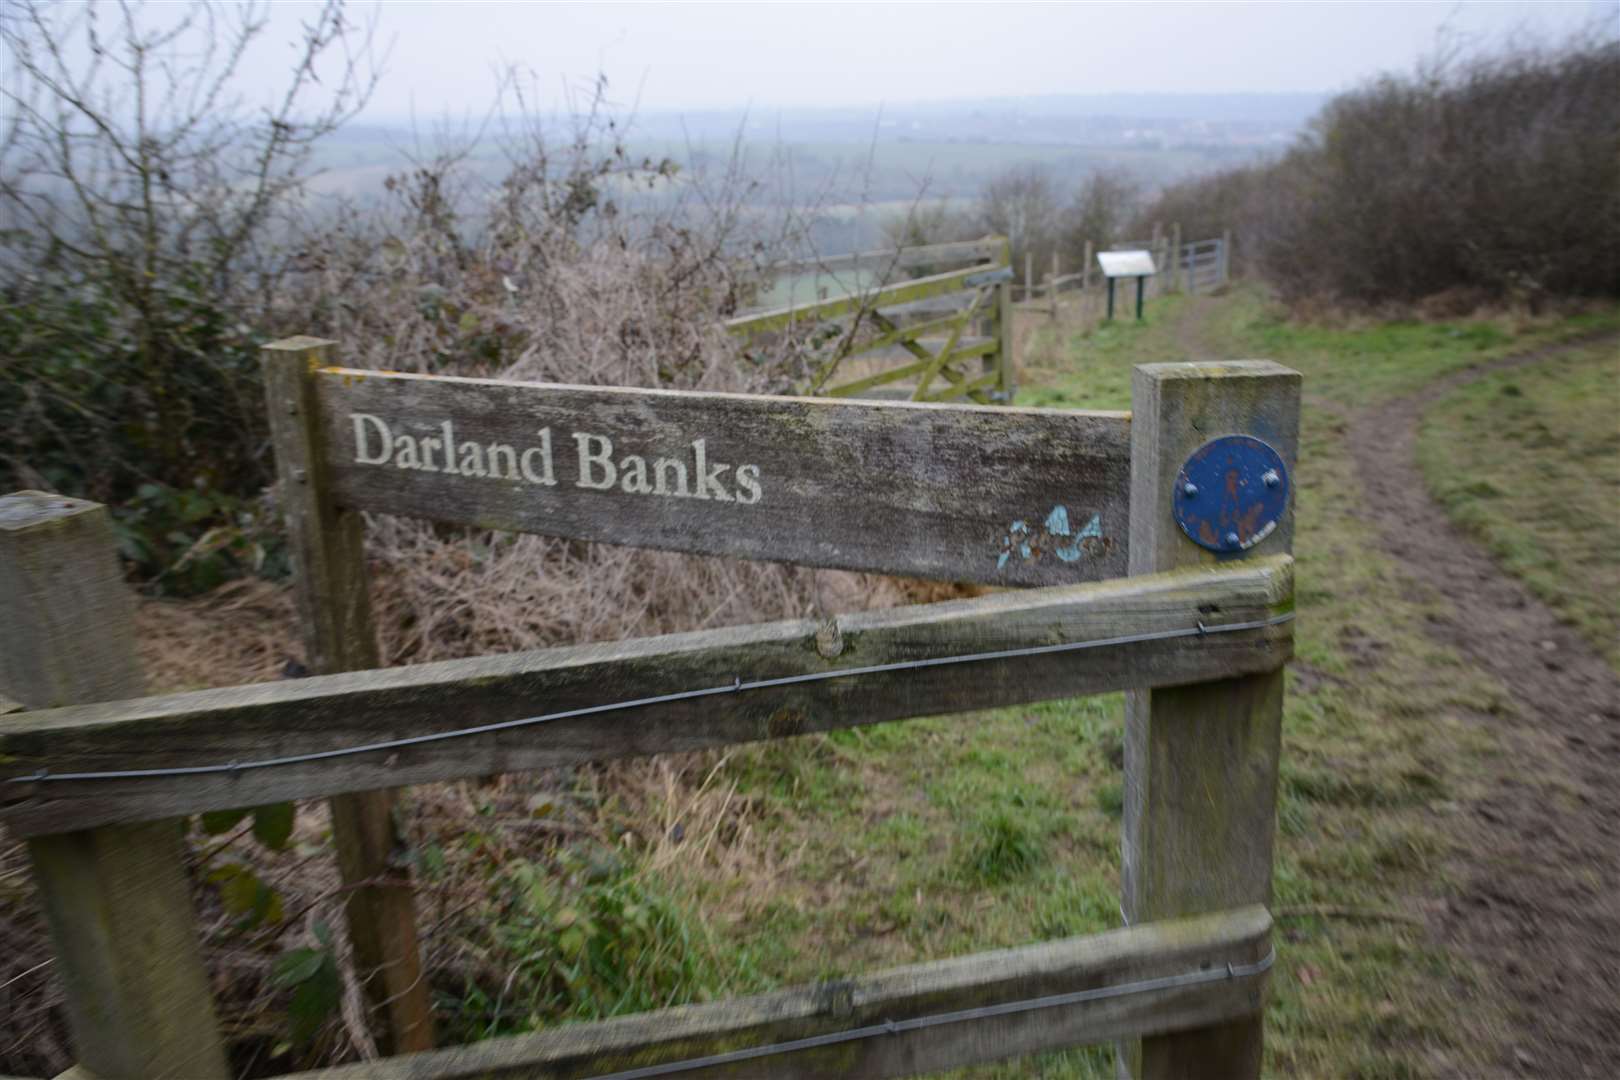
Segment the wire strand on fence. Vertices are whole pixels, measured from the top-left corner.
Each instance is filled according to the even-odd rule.
[[[1228,963],[1222,967],[1028,999],[896,1021],[884,1021],[877,1024],[695,1058],[598,1075],[590,1080],[643,1080],[726,1065],[765,1057],[966,1022],[1191,985],[1251,977],[1262,974],[1273,966],[1276,951],[1269,949],[1267,955],[1256,963],[1239,965]]]
[[[944,666],[1034,656],[1146,642],[1268,628],[1293,620],[1293,611],[1265,619],[1212,626],[1200,622],[1191,627],[1083,641],[902,661],[745,681],[741,676],[721,685],[558,711],[536,716],[326,750],[243,761],[159,768],[53,773],[44,768],[32,774],[7,778],[7,783],[34,783],[175,777],[192,775],[231,774],[397,749],[544,724],[555,721],[712,696],[836,679]]]

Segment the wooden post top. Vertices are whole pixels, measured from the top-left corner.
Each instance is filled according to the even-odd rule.
[[[85,500],[33,490],[23,490],[0,496],[0,532],[20,532],[43,524],[101,508],[100,504]]]
[[[1177,379],[1201,379],[1290,376],[1296,379],[1302,378],[1299,372],[1274,361],[1261,359],[1196,362],[1192,361],[1139,364],[1134,369],[1145,377],[1157,381]]]

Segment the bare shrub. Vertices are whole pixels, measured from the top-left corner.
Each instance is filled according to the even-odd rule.
[[[245,56],[262,47],[270,10],[265,4],[75,5],[16,0],[0,12],[0,56],[9,73],[0,93],[0,478],[119,503],[144,484],[245,494],[264,484],[263,420],[250,325],[262,319],[282,263],[267,252],[273,217],[299,198],[315,146],[363,107],[376,80],[369,58],[369,27],[348,18],[339,0],[311,7],[276,98],[264,106],[248,100],[238,73]]]
[[[919,199],[904,212],[892,214],[882,222],[881,231],[890,248],[900,249],[979,239],[986,231],[970,205],[960,205],[944,199]]]
[[[1147,204],[1137,210],[1130,228],[1135,235],[1148,235],[1155,222],[1171,222],[1180,224],[1183,238],[1189,241],[1219,237],[1226,230],[1236,228],[1245,221],[1255,203],[1257,188],[1265,174],[1263,167],[1241,167],[1178,182],[1165,187]],[[1235,273],[1243,270],[1242,245],[1234,245],[1237,249],[1231,256],[1231,270]]]
[[[1104,250],[1134,228],[1142,198],[1141,185],[1129,171],[1118,167],[1096,168],[1072,191],[1061,186],[1050,170],[1038,165],[1014,166],[992,178],[980,192],[976,216],[981,230],[1007,236],[1011,241],[1015,278],[1022,283],[1026,254],[1032,257],[1037,280],[1046,272],[1056,254],[1070,272],[1083,264],[1088,241],[1095,250]]]
[[[1138,213],[1142,203],[1143,194],[1139,182],[1125,169],[1115,167],[1094,169],[1075,193],[1065,215],[1063,249],[1073,265],[1080,265],[1088,241],[1095,250],[1104,250],[1110,245],[1125,238],[1127,231],[1142,235],[1151,231],[1151,224],[1143,225]]]
[[[746,358],[720,324],[760,287],[759,266],[795,239],[793,219],[763,215],[748,204],[755,185],[731,162],[712,174],[687,174],[670,162],[632,157],[602,85],[586,108],[555,132],[526,111],[515,79],[505,85],[508,119],[482,137],[505,156],[500,174],[491,180],[472,166],[472,138],[451,144],[389,179],[383,208],[348,209],[299,237],[299,274],[283,310],[312,312],[314,318],[285,328],[334,338],[346,365],[428,373],[491,376],[580,384],[762,392],[786,391],[796,375],[792,359]],[[409,662],[801,615],[817,608],[816,575],[802,568],[655,553],[378,517],[369,531],[385,652],[391,662]]]
[[[1025,255],[1032,256],[1036,268],[1045,268],[1061,239],[1064,199],[1050,170],[1035,164],[1010,167],[992,178],[984,185],[979,198],[979,215],[985,228],[991,233],[1007,237],[1011,245],[1015,279],[1022,282]]]
[[[1539,309],[1552,298],[1620,295],[1620,114],[1614,107],[1615,88],[1620,85],[1620,43],[1611,27],[1596,25],[1560,47],[1525,42],[1494,54],[1442,52],[1410,76],[1388,76],[1331,101],[1299,144],[1272,166],[1223,174],[1175,186],[1149,212],[1154,215],[1238,229],[1241,250],[1290,303],[1317,295],[1355,304],[1408,303],[1452,289]],[[1456,307],[1460,292],[1441,308]]]

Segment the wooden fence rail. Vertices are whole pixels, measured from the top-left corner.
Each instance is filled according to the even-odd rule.
[[[1213,436],[1238,435],[1271,453],[1270,489],[1296,464],[1299,376],[1261,361],[1137,368],[1131,415],[658,392],[403,376],[332,367],[328,343],[298,338],[266,349],[266,385],[312,679],[141,699],[106,514],[94,505],[28,492],[0,499],[0,596],[11,620],[0,632],[2,693],[26,709],[0,716],[0,822],[29,841],[36,884],[49,917],[81,1066],[92,1077],[225,1076],[225,1059],[188,910],[177,817],[297,798],[329,797],[355,955],[389,1058],[332,1077],[584,1076],[724,1053],[697,1075],[891,1076],[1091,1041],[1142,1036],[1120,1056],[1138,1076],[1258,1076],[1284,662],[1292,644],[1292,509],[1285,499],[1220,527],[1252,529],[1240,548],[1194,545],[1173,509],[1197,490],[1179,477]],[[390,793],[404,785],[739,742],[1128,688],[1123,874],[1128,931],[955,960],[797,991],[429,1053],[433,1026]],[[457,524],[698,552],[1036,587],[940,604],[383,670],[377,667],[362,553],[363,511],[413,514]],[[1205,494],[1213,513],[1238,514],[1218,498],[1250,482],[1230,471]]]
[[[814,256],[780,262],[768,267],[768,273],[775,278],[801,274],[827,278],[835,286],[853,286],[840,275],[865,272],[885,277],[896,271],[947,266],[956,263],[994,263],[1003,253],[1005,242],[1001,237],[991,237],[980,240],[944,243],[893,249],[883,249],[836,256]]]
[[[1267,982],[1271,919],[1264,907],[1248,908],[920,965],[719,1003],[682,1007],[365,1064],[292,1075],[289,1080],[515,1080],[672,1075],[709,1078],[764,1077],[792,1080],[901,1077],[1113,1039],[1198,1029],[1254,1014],[1261,1007]],[[707,1059],[708,1067],[659,1070]]]
[[[799,620],[454,661],[44,710],[0,717],[0,782],[7,781],[0,819],[21,836],[245,806],[705,747],[1142,686],[1166,686],[1276,669],[1289,655],[1290,623],[1198,636],[1196,627],[1261,623],[1292,610],[1292,566],[1285,556],[1212,572],[1166,574],[845,615],[826,622]],[[694,690],[713,693],[456,738],[260,768],[260,760],[331,752]],[[1132,637],[1148,639],[1100,648],[919,668],[882,669],[884,665]],[[219,771],[74,780],[72,774],[196,768],[213,762]],[[749,688],[749,684],[811,675],[823,679]],[[42,768],[62,778],[25,782]]]

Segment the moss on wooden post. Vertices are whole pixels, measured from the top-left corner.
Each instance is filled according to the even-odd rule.
[[[28,842],[35,883],[51,930],[58,972],[65,987],[74,1049],[84,1070],[98,1077],[227,1077],[225,1054],[196,935],[179,822],[171,819],[134,825],[116,825],[33,838]],[[31,709],[137,697],[145,688],[136,652],[133,602],[121,578],[109,514],[101,505],[38,492],[20,492],[0,497],[0,679],[3,696]]]
[[[1131,924],[1207,913],[1254,903],[1270,904],[1283,681],[1281,667],[1261,674],[1127,694],[1123,858],[1124,911]],[[1129,567],[1133,575],[1230,561],[1187,540],[1173,520],[1174,481],[1189,454],[1211,438],[1229,434],[1251,434],[1276,448],[1292,472],[1297,456],[1300,379],[1298,373],[1264,360],[1224,363],[1143,365],[1133,377],[1132,468]],[[1258,1077],[1263,1043],[1261,1015],[1179,1034],[1145,1039],[1125,1054],[1125,1068],[1140,1078]],[[1292,553],[1294,510],[1289,505],[1274,531],[1245,554],[1251,556]]]

